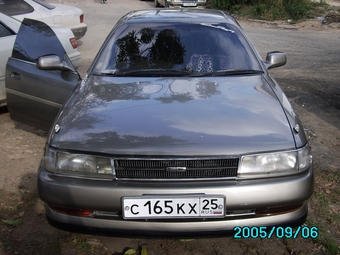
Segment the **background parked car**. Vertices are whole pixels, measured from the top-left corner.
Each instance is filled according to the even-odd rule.
[[[13,47],[21,22],[4,14],[0,13],[0,106],[6,105],[5,77],[6,66],[8,58],[11,56]],[[78,45],[76,40],[72,32],[69,28],[55,27],[54,26],[53,30],[56,35],[65,49],[68,56],[75,68],[79,68],[81,61],[81,54],[77,49]]]
[[[155,7],[163,6],[166,7],[205,7],[207,3],[206,0],[192,0],[194,1],[188,0],[154,0],[155,4]]]
[[[0,12],[13,17],[21,21],[26,17],[27,18],[40,20],[49,25],[49,26],[66,27],[71,29],[76,39],[82,38],[85,34],[87,30],[87,26],[84,22],[84,16],[83,11],[79,8],[62,4],[52,4],[39,0],[0,0]]]

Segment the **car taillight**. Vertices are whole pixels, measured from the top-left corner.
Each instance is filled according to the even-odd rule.
[[[84,14],[80,15],[80,23],[83,23],[84,21]]]
[[[70,41],[71,44],[74,49],[75,49],[79,46],[78,45],[76,38],[71,38]]]

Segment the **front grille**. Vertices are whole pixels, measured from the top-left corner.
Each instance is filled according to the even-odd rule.
[[[116,177],[119,179],[124,179],[161,180],[169,180],[173,179],[177,180],[196,179],[200,178],[203,179],[231,178],[237,176],[237,173],[239,158],[224,158],[222,159],[176,159],[172,160],[164,159],[119,159],[115,160],[115,167]],[[178,171],[173,169],[179,167]],[[187,168],[184,171],[183,168]]]

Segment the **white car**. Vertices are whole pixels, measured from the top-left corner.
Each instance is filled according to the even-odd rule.
[[[0,106],[6,106],[5,76],[6,66],[8,58],[12,55],[13,46],[19,29],[21,24],[19,21],[1,13],[0,14]],[[72,32],[69,28],[53,27],[53,30],[63,46],[68,56],[75,68],[79,68],[81,61],[81,54],[77,49],[78,45],[76,40]]]
[[[82,10],[76,7],[66,5],[62,4],[50,4],[45,2],[41,0],[0,0],[0,12],[13,17],[21,21],[25,18],[40,20],[49,25],[49,26],[66,27],[71,29],[76,39],[82,38],[85,34],[87,30],[87,26],[84,22],[84,15]]]

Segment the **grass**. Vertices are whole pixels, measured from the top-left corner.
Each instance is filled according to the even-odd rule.
[[[339,234],[340,224],[340,205],[339,201],[340,191],[340,174],[338,171],[315,169],[317,174],[315,178],[315,190],[314,195],[310,201],[310,205],[313,211],[310,215],[309,220],[307,224],[311,226],[317,226],[319,230],[319,237],[315,241],[323,246],[326,251],[326,254],[334,255],[340,253],[340,248],[338,243],[340,238]]]
[[[324,245],[327,251],[327,254],[331,255],[335,255],[339,254],[340,251],[338,246],[336,242],[334,240],[330,240],[326,242],[325,245]]]

